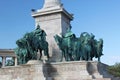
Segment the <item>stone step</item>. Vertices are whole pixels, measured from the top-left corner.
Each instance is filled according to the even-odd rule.
[[[94,80],[112,80],[109,78],[99,78],[97,79],[91,79]]]
[[[74,78],[48,78],[45,80],[112,80],[110,78],[106,78],[96,79],[86,79]]]
[[[64,76],[65,75],[70,76],[77,75],[77,77],[79,73],[81,77],[82,76],[90,76],[88,72],[71,72],[67,71],[69,72],[57,73],[51,73],[51,75],[56,75],[54,76],[59,75]],[[100,74],[100,77],[97,78],[102,78]],[[98,76],[97,74],[96,78]]]
[[[0,75],[0,80],[12,80],[12,76],[10,75]]]
[[[91,76],[96,79],[97,78],[103,78],[103,75],[98,74],[100,73],[96,73]]]
[[[75,78],[64,78],[60,77],[62,78],[48,78],[45,80],[112,80],[110,78],[106,78],[96,79],[87,79]]]
[[[58,76],[54,77],[53,76],[53,80],[91,80],[92,78],[92,76],[86,76],[82,75],[84,76],[78,75],[74,75],[73,73],[73,76],[66,76],[68,75],[61,76],[56,77]]]

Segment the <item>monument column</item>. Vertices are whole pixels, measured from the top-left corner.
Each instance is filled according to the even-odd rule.
[[[15,57],[15,66],[17,66],[17,57]]]
[[[4,56],[2,56],[2,67],[5,67],[6,57]]]
[[[13,57],[14,59],[14,64],[15,62],[14,66],[17,66],[17,57]]]
[[[32,12],[32,15],[34,19],[35,17],[35,22],[36,26],[39,24],[42,30],[43,29],[46,33],[47,35],[46,40],[48,41],[49,47],[49,53],[51,58],[49,59],[52,61],[59,61],[61,56],[60,50],[57,45],[54,39],[54,37],[56,34],[60,35],[62,34],[63,36],[66,32],[68,27],[70,27],[70,22],[73,18],[72,15],[67,12],[63,7],[63,5],[62,5],[60,0],[44,0],[44,4],[42,9],[41,7],[41,9],[36,11],[37,12]]]

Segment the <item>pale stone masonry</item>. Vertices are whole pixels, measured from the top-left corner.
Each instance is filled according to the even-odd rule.
[[[109,74],[108,73],[106,69],[107,69],[107,65],[97,62],[91,61],[88,62],[84,61],[80,61],[66,62],[50,63],[43,63],[39,61],[31,61],[29,62],[28,63],[28,64],[16,66],[17,67],[9,67],[1,68],[0,71],[0,80],[120,80],[114,78]]]
[[[51,59],[49,60],[54,61],[59,61],[59,57],[61,56],[60,51],[54,39],[54,37],[56,34],[60,35],[64,35],[66,32],[67,28],[71,26],[70,23],[70,22],[73,18],[72,15],[67,12],[63,7],[60,1],[61,0],[44,0],[45,2],[42,9],[38,10],[37,11],[32,13],[32,15],[35,19],[35,23],[37,27],[38,23],[44,31],[45,29],[45,31],[47,35],[46,41],[47,40],[49,44],[49,52]]]

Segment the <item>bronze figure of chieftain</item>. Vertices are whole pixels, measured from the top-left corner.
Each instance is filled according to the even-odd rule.
[[[38,25],[36,29],[33,31],[29,33],[26,33],[23,37],[23,38],[17,40],[16,43],[18,47],[15,49],[15,53],[17,54],[18,62],[18,64],[24,64],[30,60],[37,60],[37,54],[39,51],[40,55],[39,60],[41,60],[42,52],[43,51],[44,51],[44,55],[48,57],[46,58],[49,59],[49,56],[48,51],[49,53],[48,48],[48,42],[46,40],[46,35],[45,31],[41,29],[39,25]]]
[[[99,59],[97,60],[100,61],[100,57],[104,54],[102,54],[103,48],[103,39],[99,39],[99,41],[96,40],[94,35],[92,33],[90,34],[86,32],[81,33],[80,37],[76,37],[75,34],[71,31],[71,27],[70,29],[69,27],[65,35],[61,35],[63,36],[61,37],[56,34],[54,37],[55,40],[57,44],[62,52],[61,62],[63,60],[63,56],[64,57],[66,61],[72,61],[85,60],[85,61],[92,60],[94,57]]]

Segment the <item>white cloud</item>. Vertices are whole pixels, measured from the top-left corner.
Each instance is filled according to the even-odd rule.
[[[120,56],[115,55],[113,56],[109,56],[101,58],[101,62],[109,65],[114,65],[116,63],[120,63]]]

